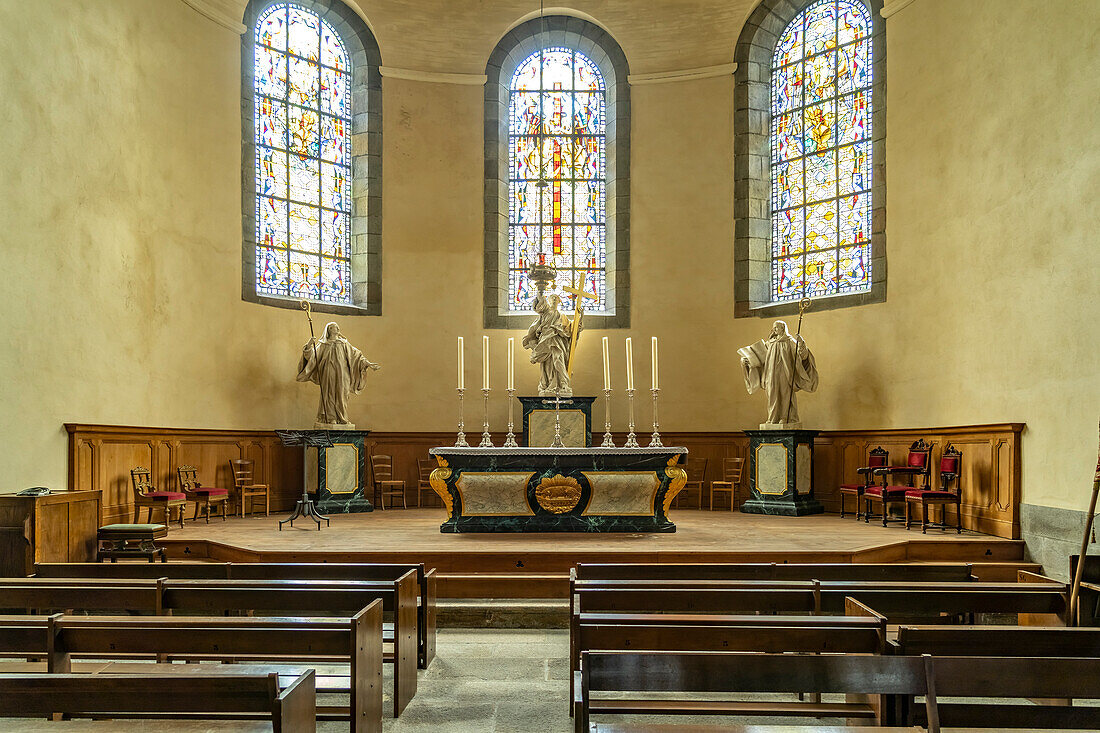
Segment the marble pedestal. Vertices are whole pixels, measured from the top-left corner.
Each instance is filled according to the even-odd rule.
[[[749,456],[749,485],[751,496],[741,507],[741,512],[774,515],[800,516],[824,512],[824,508],[813,496],[813,441],[819,430],[784,429],[780,430],[745,430],[750,439]]]
[[[312,447],[306,448],[306,485],[319,513],[326,514],[354,513],[373,511],[374,507],[370,499],[367,453],[365,439],[370,431],[354,430],[307,430],[300,433],[326,434],[331,442],[331,446],[320,448]]]
[[[522,406],[522,426],[521,445],[528,447],[549,447],[553,444],[555,425],[555,397],[519,396]],[[567,447],[592,447],[592,407],[595,397],[574,396],[560,398],[560,419],[562,442]]]

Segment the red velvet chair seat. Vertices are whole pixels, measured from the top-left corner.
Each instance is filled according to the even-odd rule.
[[[209,487],[196,487],[193,491],[197,494],[204,494],[210,496],[228,495],[228,490],[226,489]]]
[[[180,492],[162,491],[154,491],[145,493],[145,497],[149,498],[169,500],[186,500],[186,495]]]
[[[957,494],[950,491],[943,491],[916,489],[910,489],[905,491],[905,496],[910,497],[932,499],[949,499],[953,500],[957,498]]]
[[[865,488],[864,494],[872,496],[882,496],[884,492],[888,498],[898,498],[911,488],[907,486],[891,486],[883,487],[879,485],[875,485]]]

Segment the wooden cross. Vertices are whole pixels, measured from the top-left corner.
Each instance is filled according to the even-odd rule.
[[[578,299],[576,303],[575,316],[573,320],[569,356],[567,366],[567,375],[571,380],[574,362],[574,356],[580,325],[584,312],[582,299],[597,299],[597,295],[593,293],[589,293],[582,290],[567,286],[562,286],[561,291],[575,295]]]

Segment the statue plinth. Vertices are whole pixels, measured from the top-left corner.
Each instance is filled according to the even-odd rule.
[[[781,430],[801,430],[803,426],[801,422],[781,423],[766,423],[759,424],[759,429],[763,431],[766,430],[770,431]]]
[[[304,437],[319,436],[325,439],[319,443],[325,447],[315,447],[318,443],[307,443],[304,465],[306,488],[316,504],[317,510],[323,514],[357,513],[373,511],[368,470],[368,453],[365,439],[370,431],[349,429],[345,424],[335,429],[316,429],[284,432]]]
[[[316,421],[313,427],[314,430],[355,430],[355,424],[351,423],[327,423]]]
[[[813,441],[819,430],[790,429],[786,423],[782,428],[744,431],[750,437],[749,458],[749,485],[751,496],[741,507],[741,512],[773,515],[800,516],[824,512],[824,507],[813,497]]]

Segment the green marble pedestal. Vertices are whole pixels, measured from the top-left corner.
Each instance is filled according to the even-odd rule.
[[[555,416],[555,397],[519,396],[522,407],[522,429],[520,439],[522,445],[526,447],[548,447],[553,444]],[[560,399],[560,418],[562,442],[566,447],[590,447],[592,443],[592,407],[595,397],[574,396]]]
[[[741,512],[774,515],[800,516],[825,512],[824,508],[813,496],[813,441],[819,430],[745,430],[750,439],[749,456],[749,485],[751,496],[741,507]]]

